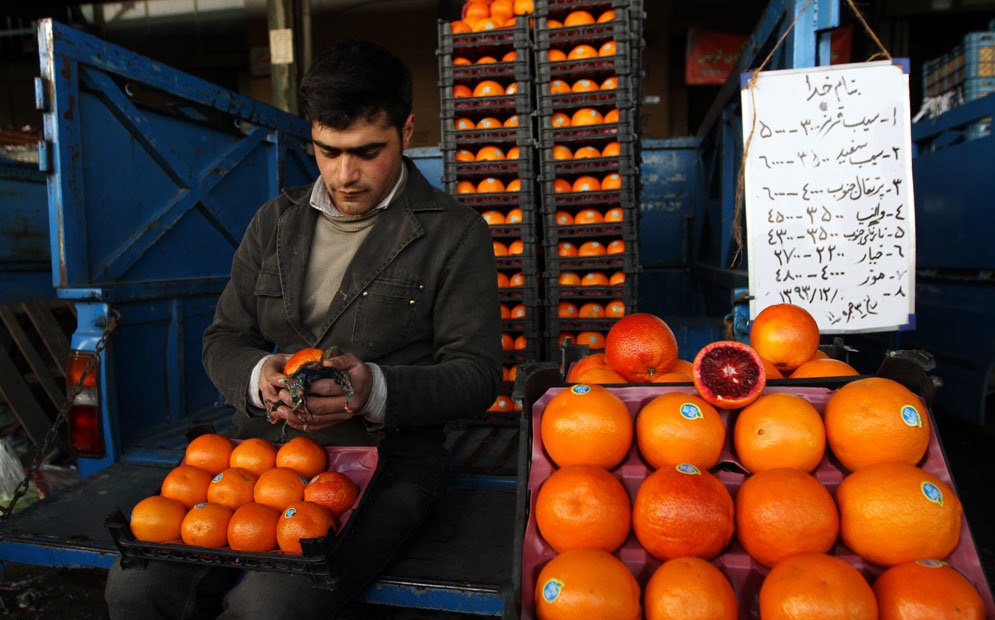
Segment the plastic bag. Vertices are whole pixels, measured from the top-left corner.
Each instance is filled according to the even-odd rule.
[[[24,479],[25,473],[20,461],[14,450],[5,438],[0,440],[0,507],[6,511],[15,491]],[[31,481],[26,492],[19,499],[12,512],[16,513],[25,508],[39,499],[39,493],[36,485]]]

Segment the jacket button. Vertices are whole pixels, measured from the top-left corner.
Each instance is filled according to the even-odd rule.
[[[413,300],[409,300],[409,305],[414,305],[416,303],[415,300],[411,299]]]
[[[368,291],[363,291],[362,294],[362,296],[367,297],[369,295]]]

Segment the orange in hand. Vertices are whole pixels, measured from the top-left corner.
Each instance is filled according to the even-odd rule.
[[[283,373],[288,376],[294,374],[302,366],[307,363],[320,361],[324,355],[324,350],[315,348],[304,348],[292,354],[285,363]]]

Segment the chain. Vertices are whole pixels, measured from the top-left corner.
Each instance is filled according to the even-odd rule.
[[[0,507],[0,521],[4,520],[9,517],[20,498],[27,492],[31,481],[40,467],[44,458],[58,434],[60,428],[66,419],[73,402],[83,389],[84,382],[95,370],[99,362],[100,354],[105,347],[110,336],[116,327],[120,315],[117,311],[111,310],[106,327],[94,349],[95,355],[89,359],[78,380],[69,389],[65,399],[55,419],[44,438],[23,478],[16,488],[10,501],[6,507]]]

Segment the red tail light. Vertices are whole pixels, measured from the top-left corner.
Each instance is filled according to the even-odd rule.
[[[91,371],[83,378],[82,389],[74,398],[68,413],[70,443],[74,452],[79,456],[95,458],[102,457],[105,452],[99,403],[98,372],[97,354],[74,351],[70,353],[66,375],[67,391],[71,391],[83,375],[88,365],[92,362]]]

